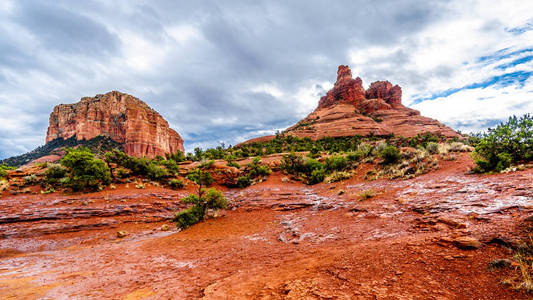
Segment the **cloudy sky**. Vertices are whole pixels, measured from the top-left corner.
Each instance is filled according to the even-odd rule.
[[[464,132],[481,130],[513,115],[533,112],[533,1],[472,1],[468,0],[448,1],[432,0],[348,1],[155,1],[46,1],[0,0],[0,159],[22,153],[44,143],[49,114],[57,103],[75,103],[82,97],[117,90],[136,96],[161,113],[186,141],[186,149],[235,143],[286,128],[313,110],[319,99],[334,83],[338,64],[348,64],[354,74],[362,77],[365,87],[375,80],[388,80],[403,87],[405,104]]]

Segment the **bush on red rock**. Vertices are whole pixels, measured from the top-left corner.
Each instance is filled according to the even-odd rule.
[[[83,148],[73,149],[66,149],[66,154],[61,161],[61,165],[67,168],[68,172],[68,180],[67,185],[76,191],[90,189],[96,190],[101,185],[105,185],[109,184],[111,179],[110,170],[104,161],[95,158],[93,153],[91,153],[89,149]]]

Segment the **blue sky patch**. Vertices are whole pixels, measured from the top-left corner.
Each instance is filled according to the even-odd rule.
[[[533,60],[533,55],[528,55],[530,56],[525,56],[521,58],[515,60],[511,62],[497,66],[496,69],[504,70],[511,67],[529,62],[529,61]]]
[[[497,51],[492,54],[484,56],[482,56],[476,61],[480,63],[484,62],[488,63],[495,62],[500,60],[505,59],[524,53],[529,52],[533,52],[533,48],[527,48],[514,51],[506,53],[510,48],[505,48]]]
[[[460,91],[470,89],[487,88],[485,87],[496,85],[503,87],[505,87],[513,85],[517,85],[523,88],[526,80],[530,78],[533,74],[533,71],[519,71],[496,76],[494,76],[482,82],[474,83],[464,86],[460,88],[454,88],[439,92],[426,97],[418,98],[413,101],[413,104],[417,104],[425,101],[432,100],[443,97],[447,97]]]

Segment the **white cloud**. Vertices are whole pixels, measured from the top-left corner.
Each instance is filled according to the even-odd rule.
[[[521,89],[514,86],[510,86],[503,88],[492,86],[485,88],[471,89],[463,90],[447,97],[443,97],[413,105],[412,107],[421,111],[423,115],[435,118],[464,132],[478,132],[486,129],[486,125],[485,121],[504,120],[513,115],[520,115],[533,112],[533,78],[526,83],[526,87]]]
[[[434,1],[430,2],[409,0],[372,3],[349,1],[330,3],[311,2],[301,5],[296,2],[270,1],[234,2],[223,4],[180,1],[139,2],[115,1],[43,3],[6,0],[0,2],[0,109],[0,157],[15,154],[23,149],[32,149],[44,140],[48,116],[54,104],[75,102],[82,97],[117,89],[135,95],[160,112],[185,139],[188,145],[216,146],[220,140],[233,144],[247,138],[273,132],[311,112],[335,80],[337,64],[349,64],[355,77],[360,75],[366,87],[374,80],[388,80],[403,87],[404,103],[462,130],[477,130],[489,120],[502,120],[513,114],[532,112],[533,79],[503,88],[499,85],[459,91],[448,96],[416,104],[413,100],[440,94],[451,89],[458,89],[512,72],[533,72],[533,61],[503,69],[497,67],[529,55],[533,52],[480,62],[479,58],[507,48],[506,53],[533,47],[533,1],[513,0],[506,1],[476,0]],[[65,19],[65,11],[73,16]]]

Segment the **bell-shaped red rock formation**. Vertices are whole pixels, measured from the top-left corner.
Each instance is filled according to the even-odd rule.
[[[140,157],[153,157],[167,153],[174,153],[179,150],[184,152],[183,141],[177,132],[170,128],[167,121],[159,114],[142,101],[130,95],[114,91],[103,95],[99,94],[94,97],[84,97],[76,104],[63,104],[56,106],[50,116],[46,139],[47,143],[58,138],[66,139],[75,136],[79,140],[89,140],[100,135],[104,135],[123,145],[124,150],[127,154]]]
[[[304,119],[286,130],[285,133],[301,137],[309,137],[315,139],[326,137],[331,137],[361,135],[384,135],[393,134],[408,137],[416,136],[418,134],[430,133],[442,136],[455,137],[461,136],[452,129],[433,119],[421,116],[419,111],[405,107],[401,101],[402,93],[401,86],[393,85],[388,81],[378,81],[371,84],[369,89],[365,91],[360,78],[353,79],[349,66],[340,65],[338,69],[336,82],[333,88],[324,96],[320,99],[318,107]]]

